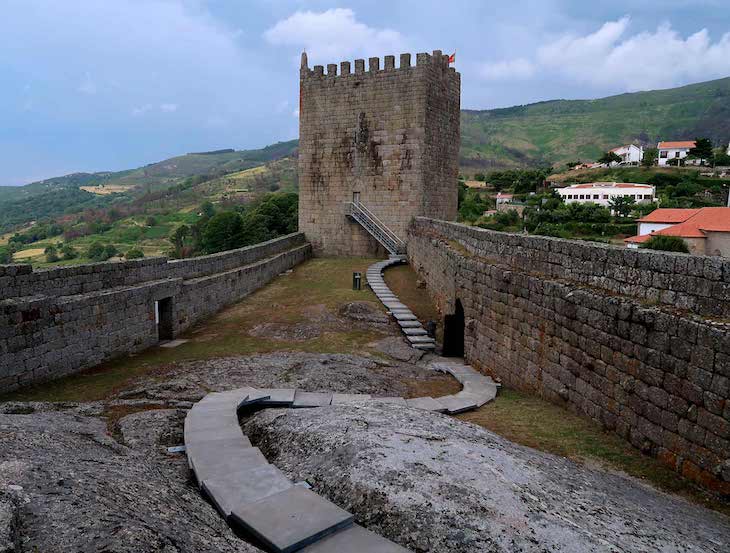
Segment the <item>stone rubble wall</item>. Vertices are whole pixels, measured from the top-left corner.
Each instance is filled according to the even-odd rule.
[[[353,193],[360,193],[360,202],[403,240],[412,216],[423,215],[449,220],[456,218],[460,111],[460,76],[448,63],[448,57],[436,50],[432,55],[420,53],[412,66],[410,54],[402,54],[397,68],[394,56],[385,56],[382,69],[379,58],[370,58],[366,71],[365,60],[355,60],[354,73],[347,61],[338,65],[317,66],[310,70],[303,62],[300,83],[299,201],[299,229],[304,232],[318,254],[329,255],[376,255],[385,253],[375,240],[357,223],[346,218],[346,203],[353,201]]]
[[[465,357],[468,362],[517,389],[533,393],[590,418],[694,481],[724,493],[730,493],[730,324],[727,318],[730,265],[727,260],[643,250],[631,250],[557,239],[501,233],[457,224],[418,218],[409,229],[408,246],[409,260],[432,292],[443,315],[453,313],[458,298],[465,312]],[[713,304],[706,292],[716,293]]]
[[[159,342],[154,309],[155,301],[172,297],[173,313],[173,333],[177,335],[195,323],[263,286],[275,276],[305,260],[311,255],[311,247],[300,232],[257,245],[207,256],[169,261],[165,257],[121,262],[107,262],[35,271],[28,265],[0,265],[0,393],[77,372],[118,356],[141,351]]]

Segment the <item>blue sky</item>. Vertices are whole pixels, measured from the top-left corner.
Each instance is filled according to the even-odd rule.
[[[462,74],[462,107],[483,109],[557,98],[589,98],[630,91],[671,87],[730,75],[730,14],[726,0],[684,0],[588,2],[584,0],[502,1],[459,0],[432,2],[421,0],[392,1],[174,0],[2,0],[0,18],[0,185],[18,184],[77,171],[117,170],[135,167],[185,152],[224,148],[252,148],[297,137],[298,59],[305,47],[312,65],[371,56],[437,50],[457,53],[457,68]]]

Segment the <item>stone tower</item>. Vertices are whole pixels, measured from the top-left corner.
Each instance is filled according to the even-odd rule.
[[[378,58],[370,58],[367,71],[364,60],[355,60],[353,73],[349,62],[340,62],[340,74],[336,64],[329,64],[325,75],[323,66],[308,67],[306,54],[302,55],[300,75],[299,212],[299,230],[304,232],[319,255],[360,256],[383,254],[385,250],[360,224],[347,217],[348,202],[360,202],[403,241],[412,216],[425,216],[454,221],[457,211],[458,183],[458,159],[460,135],[460,74],[448,66],[448,57],[437,50],[431,55],[424,53],[417,54],[416,64],[412,67],[410,54],[400,55],[400,67],[396,68],[394,56],[385,56],[383,69]]]

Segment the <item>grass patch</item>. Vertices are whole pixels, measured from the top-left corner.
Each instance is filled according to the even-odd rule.
[[[618,471],[648,482],[662,490],[677,494],[711,509],[730,515],[730,505],[683,478],[657,460],[643,454],[615,434],[603,431],[599,425],[544,400],[512,389],[503,388],[497,400],[471,412],[456,416],[461,419],[486,428],[513,442],[561,456],[589,465],[598,465],[602,470]]]
[[[344,258],[316,258],[301,264],[291,272],[280,276],[256,292],[197,325],[179,337],[190,341],[173,349],[154,347],[139,354],[123,357],[103,364],[93,369],[57,380],[17,391],[2,397],[0,401],[91,401],[104,399],[129,386],[134,379],[143,376],[161,378],[179,362],[281,351],[295,351],[317,353],[373,353],[366,345],[384,336],[382,332],[339,324],[322,324],[323,331],[319,336],[303,341],[279,340],[252,336],[249,331],[261,323],[293,324],[303,322],[315,322],[320,314],[335,315],[342,304],[362,300],[377,302],[375,295],[369,290],[353,291],[351,285],[353,271],[364,272],[376,259]]]

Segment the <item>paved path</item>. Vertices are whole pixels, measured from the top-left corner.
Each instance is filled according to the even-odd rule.
[[[399,301],[397,297],[386,285],[382,275],[383,271],[389,267],[407,262],[406,256],[392,256],[388,259],[378,262],[370,266],[367,271],[367,280],[368,284],[389,312],[396,320],[412,347],[424,350],[435,350],[435,340],[429,336],[417,318],[407,306]]]
[[[227,521],[244,529],[266,549],[278,553],[301,551],[308,553],[408,553],[405,549],[376,534],[354,524],[352,515],[309,490],[306,486],[293,483],[279,469],[268,463],[263,455],[241,431],[238,417],[241,412],[266,407],[309,408],[351,403],[372,402],[385,402],[442,413],[455,414],[482,406],[496,397],[497,385],[491,379],[459,361],[443,358],[429,365],[434,370],[450,373],[464,386],[459,393],[438,398],[426,397],[407,399],[401,397],[375,398],[365,394],[315,393],[292,389],[259,389],[246,387],[224,392],[210,393],[192,407],[185,419],[184,436],[188,461],[200,487]]]

